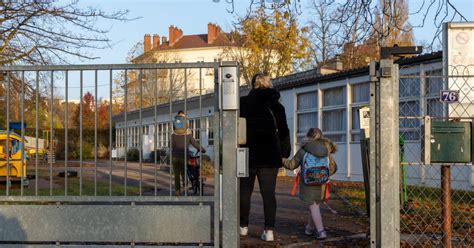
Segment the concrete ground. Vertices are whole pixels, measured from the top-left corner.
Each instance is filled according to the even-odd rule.
[[[313,237],[304,235],[304,228],[309,212],[307,206],[300,201],[298,197],[291,196],[291,190],[294,178],[292,177],[279,177],[277,184],[277,213],[275,230],[275,236],[276,240],[272,243],[261,241],[259,237],[263,230],[264,217],[263,216],[263,203],[257,186],[252,197],[252,201],[249,232],[249,237],[241,240],[241,247],[367,247],[369,244],[366,238],[366,233],[368,226],[368,220],[359,213],[354,211],[340,198],[333,192],[327,205],[338,213],[332,211],[326,206],[322,205],[321,210],[324,224],[328,234],[328,239],[322,241],[318,241]],[[333,188],[337,190],[337,183]]]
[[[313,237],[304,235],[304,226],[309,214],[308,207],[296,197],[290,195],[294,177],[279,177],[277,184],[277,214],[275,232],[275,242],[262,242],[259,237],[263,230],[264,219],[263,214],[263,205],[257,183],[252,199],[249,233],[248,237],[241,240],[241,247],[367,247],[369,243],[366,234],[368,227],[368,221],[365,216],[348,205],[346,201],[336,193],[338,188],[349,187],[351,185],[334,183],[328,206],[322,205],[323,221],[328,234],[328,239],[319,242]],[[157,195],[170,195],[170,181],[169,166],[158,166],[157,170],[153,164],[142,164],[141,169],[139,163],[128,163],[127,168],[127,179],[128,185],[137,187],[141,177],[142,179],[143,195],[154,195],[155,173],[157,171]],[[114,162],[112,168],[112,179],[114,187],[123,187],[125,171],[125,166],[123,162]],[[97,176],[98,182],[108,182],[110,169],[108,161],[98,161]],[[53,187],[57,189],[64,187],[64,179],[56,177],[58,172],[64,170],[64,164],[60,161],[52,166],[53,174]],[[45,164],[40,166],[40,175],[38,179],[39,187],[45,189],[49,189],[49,165]],[[93,182],[96,169],[93,162],[83,162],[83,178],[89,182]],[[207,176],[205,192],[207,196],[213,194],[213,176]],[[71,161],[67,164],[71,170],[79,171],[79,163]],[[28,168],[29,174],[35,170],[34,164],[29,164]],[[35,184],[33,179],[28,187],[31,191]]]

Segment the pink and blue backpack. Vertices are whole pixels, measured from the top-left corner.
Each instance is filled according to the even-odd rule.
[[[329,157],[317,157],[307,152],[306,152],[303,159],[303,163],[301,167],[301,176],[305,185],[315,186],[316,185],[323,185],[329,182],[330,173],[329,170]]]

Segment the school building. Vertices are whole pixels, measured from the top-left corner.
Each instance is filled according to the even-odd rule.
[[[281,102],[285,107],[291,138],[293,153],[297,150],[299,142],[309,128],[318,126],[325,135],[337,144],[338,150],[335,156],[338,166],[338,170],[333,180],[363,182],[363,175],[361,159],[359,122],[358,111],[360,107],[369,105],[369,71],[368,66],[356,69],[340,71],[326,74],[319,69],[310,70],[274,79],[274,87],[281,92]],[[144,138],[142,147],[144,158],[153,150],[154,137],[156,133],[157,148],[167,147],[171,130],[170,121],[179,110],[185,110],[194,136],[208,151],[211,158],[214,144],[214,131],[212,127],[212,117],[214,113],[214,98],[212,93],[187,99],[185,105],[184,100],[173,102],[171,107],[167,104],[142,109],[141,127],[138,111],[128,112],[126,125],[123,114],[114,117],[116,128],[116,147],[119,157],[123,156],[127,147],[139,147],[140,134]],[[400,67],[400,116],[447,116],[447,105],[439,101],[439,91],[446,88],[442,77],[442,51],[409,58],[401,59],[396,62]],[[440,177],[439,166],[421,165],[421,140],[422,136],[421,121],[414,119],[400,119],[400,133],[405,141],[405,157],[407,182],[411,185],[439,186]],[[452,169],[452,187],[458,189],[473,190],[474,174],[471,164],[455,166]],[[240,95],[246,95],[249,89],[245,87]],[[156,122],[157,129],[153,130]],[[472,117],[474,113],[467,113]]]

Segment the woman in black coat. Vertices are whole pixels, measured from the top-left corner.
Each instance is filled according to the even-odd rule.
[[[286,120],[285,108],[279,103],[280,95],[278,91],[272,88],[270,77],[262,74],[258,74],[253,77],[252,82],[253,89],[249,92],[248,96],[242,97],[240,103],[240,116],[246,119],[247,127],[247,144],[243,146],[249,148],[249,177],[240,179],[240,231],[242,236],[248,235],[248,227],[251,197],[253,190],[256,176],[259,182],[260,190],[263,200],[265,220],[265,228],[261,238],[267,241],[274,241],[273,230],[275,224],[276,206],[275,190],[277,175],[280,167],[282,167],[282,158],[289,157],[291,150],[289,135],[289,131]]]

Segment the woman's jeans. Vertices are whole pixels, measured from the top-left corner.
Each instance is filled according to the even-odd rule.
[[[276,199],[275,195],[276,181],[279,168],[249,168],[249,177],[240,179],[240,227],[248,227],[251,202],[251,197],[253,192],[255,180],[256,176],[258,179],[260,190],[263,200],[264,211],[265,221],[265,228],[273,229],[275,225],[276,209]]]

